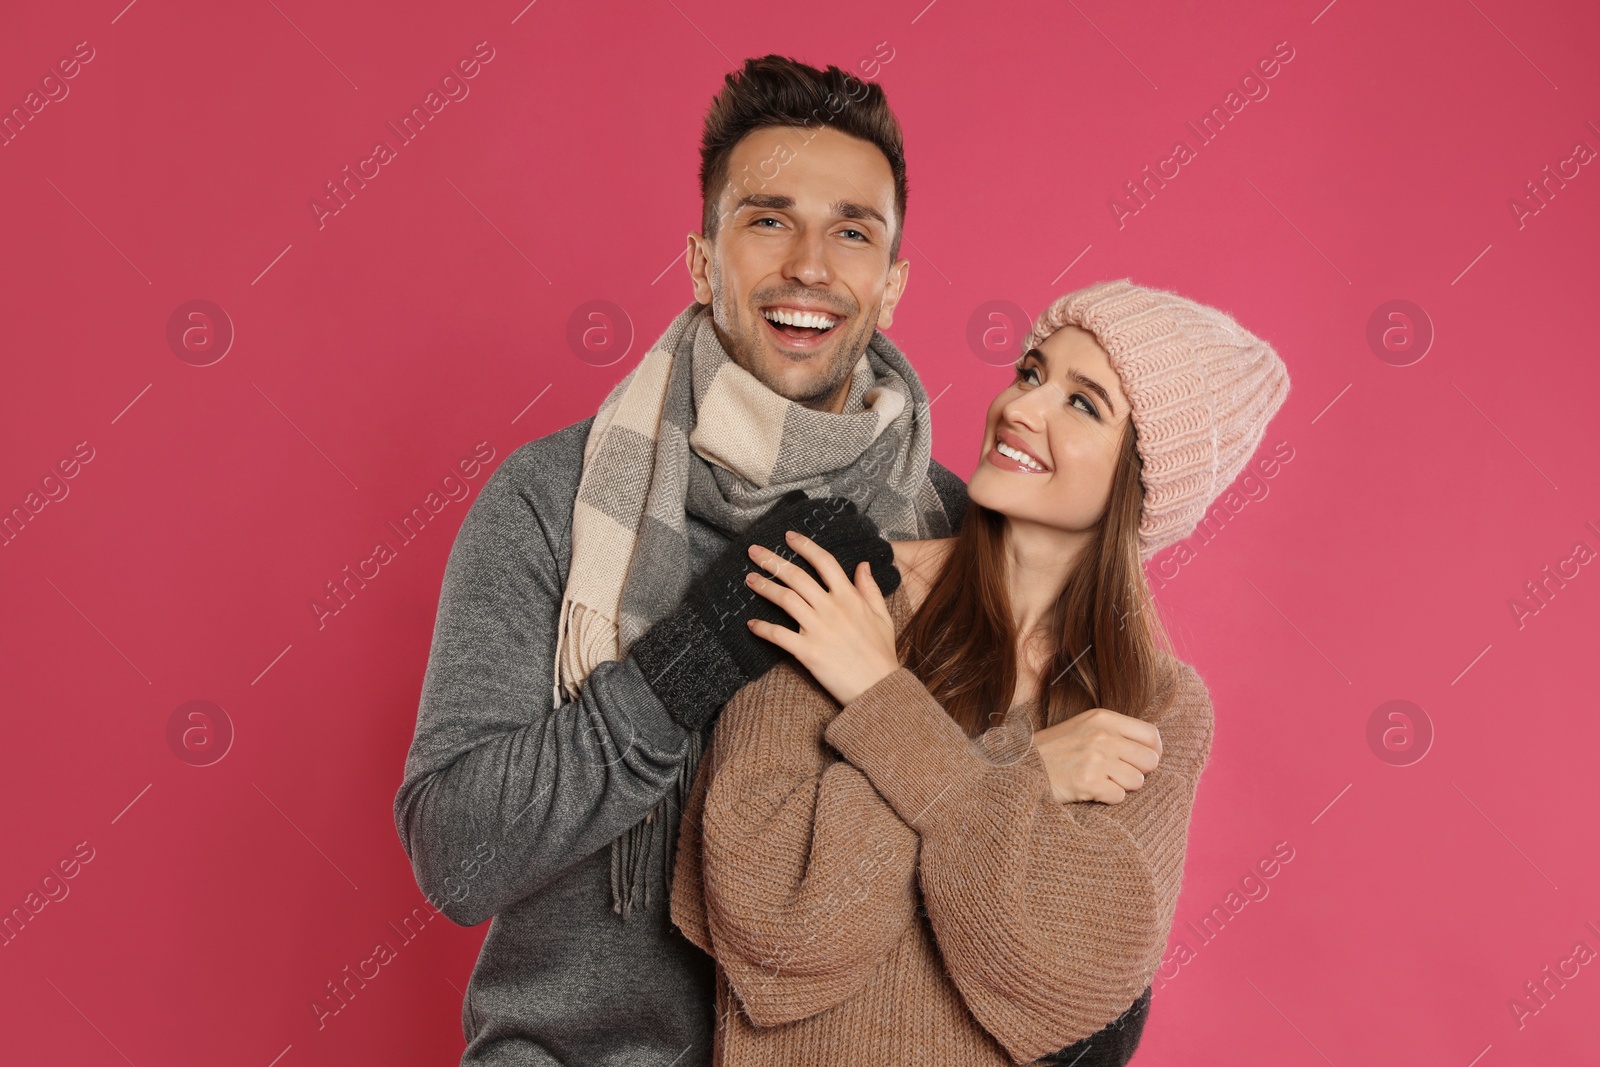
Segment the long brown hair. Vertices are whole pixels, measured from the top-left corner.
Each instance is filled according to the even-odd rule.
[[[1162,684],[1170,644],[1156,614],[1139,556],[1138,529],[1143,496],[1135,426],[1127,419],[1105,514],[1054,605],[1049,623],[1051,655],[1035,695],[1044,711],[1041,729],[1092,707],[1104,707],[1137,718],[1144,717]],[[1009,603],[1004,546],[1005,515],[973,502],[927,594],[897,638],[898,656],[972,738],[983,732],[1011,706],[1017,681],[1017,637]]]

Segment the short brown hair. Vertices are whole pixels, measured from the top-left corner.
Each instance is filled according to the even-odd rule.
[[[859,79],[830,64],[824,71],[777,54],[747,59],[742,69],[726,75],[724,89],[715,97],[706,115],[702,140],[700,177],[703,203],[702,234],[714,241],[720,220],[718,205],[722,187],[729,179],[729,156],[741,139],[757,129],[776,126],[826,126],[871,143],[881,151],[889,163],[895,187],[895,229],[890,248],[891,262],[897,259],[904,223],[907,188],[902,132],[880,85]]]

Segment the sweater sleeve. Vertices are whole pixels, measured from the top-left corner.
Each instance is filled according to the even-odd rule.
[[[453,923],[477,925],[535,891],[545,880],[598,849],[649,812],[676,782],[688,745],[688,732],[672,720],[632,659],[603,662],[586,678],[576,698],[553,708],[553,661],[565,571],[562,507],[570,517],[570,498],[539,491],[567,456],[544,452],[548,438],[523,446],[492,473],[464,518],[446,565],[413,738],[393,808],[396,826],[419,887]]]
[[[1121,804],[1055,803],[1043,762],[1031,743],[1021,755],[999,760],[968,736],[910,671],[901,667],[843,709],[827,728],[826,739],[867,777],[921,839],[921,887],[936,938],[953,980],[974,1016],[1020,1064],[1097,1032],[1127,1009],[1151,982],[1172,927],[1197,781],[1209,755],[1213,726],[1209,693],[1193,669],[1177,660],[1152,720],[1162,732],[1163,754],[1159,766]]]
[[[822,742],[822,732],[839,705],[802,670],[787,661],[741,691],[724,709],[685,814],[672,906],[673,918],[692,940],[713,952],[753,1024],[769,1026],[810,1016],[846,1000],[915,926],[918,835],[903,823],[859,770],[835,757]],[[695,851],[699,853],[699,879],[682,876]]]

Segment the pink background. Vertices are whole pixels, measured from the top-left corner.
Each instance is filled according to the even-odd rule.
[[[1578,1],[1151,5],[1126,2],[747,5],[708,1],[433,3],[106,1],[11,6],[0,21],[0,103],[11,109],[82,40],[94,56],[0,151],[4,203],[0,512],[58,495],[0,547],[6,829],[0,909],[19,907],[82,841],[93,858],[0,951],[4,1060],[82,1064],[452,1064],[460,1053],[460,994],[484,933],[436,919],[408,943],[393,928],[422,901],[391,821],[447,553],[469,501],[452,500],[404,547],[387,526],[427,500],[480,441],[493,456],[466,491],[520,444],[584,417],[691,297],[681,253],[699,218],[697,136],[705,105],[737,61],[771,51],[875,73],[908,135],[910,285],[892,332],[934,396],[936,456],[964,477],[973,470],[985,404],[1007,377],[966,343],[974,309],[999,299],[1036,313],[1055,294],[1123,275],[1224,307],[1279,349],[1294,389],[1265,438],[1291,454],[1213,536],[1159,562],[1159,599],[1179,650],[1209,682],[1218,718],[1214,754],[1200,788],[1173,945],[1137,1062],[1149,1064],[1553,1064],[1594,1047],[1600,967],[1568,961],[1578,941],[1600,950],[1593,676],[1600,569],[1600,452],[1594,322],[1600,167],[1563,160],[1600,148],[1600,12]],[[309,203],[482,40],[494,56],[419,136],[320,228]],[[166,340],[173,311],[198,298],[222,308],[236,333],[224,359],[196,367]],[[191,699],[218,704],[235,734],[221,761],[194,767],[167,740],[174,711]],[[1417,304],[1435,336],[1421,361],[1368,345],[1368,319],[1391,299]],[[1209,145],[1187,130],[1282,41],[1294,55]],[[572,347],[573,310],[594,299],[618,305],[636,332],[625,355]],[[319,1031],[311,1002],[384,939],[398,956]],[[1182,137],[1197,155],[1120,227],[1109,202]],[[321,626],[310,605],[382,538],[399,555]],[[1418,706],[1409,740],[1369,741],[1369,720],[1391,699]],[[1570,576],[1518,617],[1511,604],[1549,566]],[[1540,204],[1524,188],[1549,166],[1571,176]],[[1237,912],[1206,941],[1193,928],[1230,902]],[[1565,966],[1540,1003],[1523,987]],[[81,441],[92,458],[50,479]],[[1273,878],[1249,878],[1280,847]]]

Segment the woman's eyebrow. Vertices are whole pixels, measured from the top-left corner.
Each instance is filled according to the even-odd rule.
[[[1096,381],[1074,368],[1068,368],[1066,376],[1096,393],[1102,400],[1111,414],[1116,415],[1115,407],[1105,389]],[[1024,358],[1031,355],[1044,365],[1047,375],[1049,370],[1048,358],[1042,350],[1036,347],[1025,353]]]

